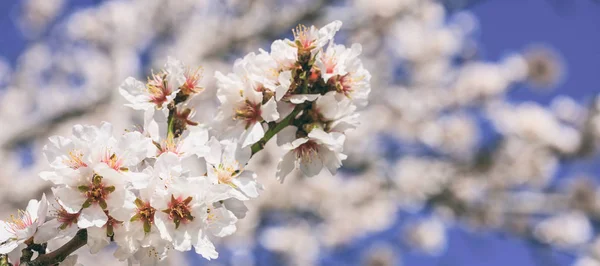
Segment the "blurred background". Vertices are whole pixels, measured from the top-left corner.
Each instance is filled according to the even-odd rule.
[[[49,185],[36,176],[47,167],[41,151],[49,135],[68,135],[73,124],[111,121],[119,131],[141,124],[141,116],[124,106],[116,88],[128,75],[141,79],[164,64],[167,54],[179,58],[190,66],[203,66],[205,93],[193,99],[197,121],[210,121],[216,109],[214,71],[230,72],[233,61],[251,51],[269,48],[272,40],[292,37],[291,29],[299,24],[322,26],[335,19],[345,22],[335,41],[347,45],[356,42],[363,44],[363,60],[373,76],[370,104],[362,113],[362,125],[348,137],[345,153],[350,156],[337,176],[325,173],[310,179],[296,175],[279,184],[275,179],[276,165],[281,152],[271,144],[250,163],[267,189],[259,199],[250,203],[248,216],[238,223],[238,233],[217,243],[220,258],[209,262],[192,252],[168,258],[166,265],[229,265],[236,266],[281,265],[359,265],[376,266],[399,265],[443,266],[462,265],[553,265],[600,266],[600,185],[600,153],[600,3],[593,0],[163,0],[102,1],[98,0],[1,0],[0,11],[0,218],[5,218],[45,191],[49,195]],[[82,265],[122,265],[111,257],[112,249],[92,257],[83,249],[79,251]]]

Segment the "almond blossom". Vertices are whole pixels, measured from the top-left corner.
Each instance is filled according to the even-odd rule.
[[[300,25],[293,31],[294,35],[294,42],[287,40],[290,44],[298,48],[299,51],[315,51],[325,46],[325,44],[333,38],[336,32],[340,30],[342,23],[341,21],[334,21],[319,29],[314,26],[308,27]]]
[[[218,83],[219,90],[217,95],[222,107],[217,119],[224,124],[222,125],[229,134],[240,136],[240,140],[243,147],[254,144],[264,136],[265,132],[263,128],[262,122],[272,122],[278,119],[277,105],[274,98],[270,98],[263,93],[256,83],[252,82],[248,77],[248,66],[253,55],[251,54],[243,59],[235,62],[234,71],[226,76],[219,72],[215,73]]]
[[[256,182],[256,174],[250,171],[246,171],[244,168],[251,156],[251,152],[249,148],[241,148],[236,141],[224,140],[220,142],[213,138],[209,143],[211,150],[210,154],[206,157],[207,169],[207,179],[214,184],[223,185],[229,187],[231,193],[241,200],[246,200],[249,198],[255,198],[259,196],[259,191],[263,188]]]
[[[293,127],[288,127],[279,134],[282,143],[281,147],[288,152],[280,159],[277,169],[277,178],[282,182],[289,173],[295,168],[299,168],[303,174],[309,177],[315,176],[321,171],[323,167],[327,168],[331,174],[335,174],[342,163],[342,160],[346,159],[346,155],[342,153],[342,145],[345,138],[343,134],[337,132],[327,133],[318,127],[311,130],[307,137],[299,138],[295,139],[297,129]],[[290,139],[294,140],[290,142],[284,142]]]
[[[40,201],[34,199],[30,200],[25,211],[19,210],[17,216],[11,216],[10,221],[0,221],[0,254],[7,254],[18,248],[23,243],[27,242],[44,243],[39,241],[38,237],[42,232],[38,233],[38,229],[45,221],[48,208],[48,204],[44,193]]]
[[[127,78],[119,88],[121,94],[129,103],[125,105],[137,110],[145,110],[160,109],[165,107],[164,105],[172,101],[176,96],[179,91],[181,85],[194,83],[194,88],[188,88],[188,90],[195,90],[195,82],[187,80],[194,79],[197,74],[188,74],[186,78],[186,73],[182,63],[174,58],[168,58],[167,62],[163,71],[152,75],[147,84],[141,82],[132,77]]]

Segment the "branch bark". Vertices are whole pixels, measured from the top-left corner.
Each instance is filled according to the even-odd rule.
[[[71,254],[83,246],[87,243],[87,229],[81,229],[76,233],[75,237],[68,242],[64,245],[56,250],[50,253],[44,254],[39,256],[34,260],[29,262],[25,262],[21,265],[26,266],[48,266],[56,264],[61,262],[65,259]]]

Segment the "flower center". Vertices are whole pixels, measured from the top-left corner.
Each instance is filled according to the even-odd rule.
[[[108,218],[107,222],[106,223],[103,227],[106,227],[107,236],[112,237],[114,236],[114,228],[122,224],[124,222],[115,219],[114,217],[110,216],[107,210],[104,210],[104,212]]]
[[[325,73],[329,74],[333,73],[335,68],[337,65],[337,61],[335,57],[336,56],[331,56],[327,57],[327,56],[323,54],[322,57],[323,62],[325,67]]]
[[[295,149],[296,155],[296,157],[302,160],[302,161],[309,162],[317,155],[318,147],[319,145],[315,142],[310,140],[305,143],[300,145],[300,146]]]
[[[207,210],[207,223],[209,223],[209,224],[216,219],[216,215],[214,213],[214,209],[212,207],[208,207]]]
[[[348,97],[350,97],[352,93],[357,82],[359,82],[364,79],[364,76],[356,77],[351,77],[349,72],[348,74],[347,74],[343,76],[339,76],[337,83],[335,83],[335,87],[337,92],[342,93]]]
[[[171,200],[168,205],[168,208],[161,211],[168,214],[169,218],[174,222],[177,229],[181,223],[185,224],[193,220],[194,218],[191,213],[191,208],[190,204],[193,198],[191,197],[184,199],[181,197],[176,198],[171,194]]]
[[[172,138],[168,138],[164,140],[163,140],[159,143],[155,143],[155,144],[159,149],[159,155],[163,153],[171,152],[177,155],[180,155],[179,149],[181,140]]]
[[[60,207],[56,212],[56,218],[61,224],[60,229],[63,230],[67,228],[76,223],[80,214],[81,213],[70,213],[65,210],[64,207],[60,206]]]
[[[85,164],[82,159],[84,155],[81,151],[75,149],[70,151],[67,158],[63,160],[63,163],[73,169],[77,169],[81,167],[87,167],[87,166],[86,162]]]
[[[122,167],[123,163],[122,159],[118,158],[116,154],[109,151],[106,151],[101,161],[105,163],[110,167],[117,171],[124,171],[128,169]]]
[[[167,95],[171,94],[167,85],[166,76],[165,72],[159,74],[153,74],[151,79],[148,80],[146,88],[148,93],[150,94],[150,101],[154,103],[159,107],[162,107],[162,104],[167,101]]]
[[[11,215],[11,220],[6,223],[8,226],[7,230],[16,235],[16,232],[27,228],[35,222],[31,217],[31,215],[28,211],[18,210],[18,212],[17,216]]]
[[[106,209],[107,205],[106,200],[109,194],[115,191],[115,186],[105,186],[102,182],[102,177],[96,174],[92,178],[92,182],[88,185],[82,185],[78,187],[78,190],[84,194],[87,199],[84,203],[82,207],[86,208],[90,206],[94,203],[98,203],[102,209]]]
[[[309,28],[304,25],[300,24],[296,28],[292,30],[295,40],[298,45],[299,43],[301,47],[298,48],[301,48],[306,49],[311,47],[314,41],[315,40],[311,40],[310,32],[310,28]]]
[[[246,128],[258,121],[262,121],[260,106],[262,104],[254,104],[247,100],[246,100],[243,105],[242,105],[235,109],[235,113],[234,120],[242,120],[246,121]]]
[[[182,85],[181,89],[182,93],[186,95],[190,95],[196,93],[198,93],[204,89],[198,85],[198,82],[202,75],[202,68],[199,68],[194,71],[190,70],[192,69],[187,69],[184,75],[186,79],[185,83]]]
[[[154,222],[154,217],[156,210],[156,209],[151,206],[149,202],[145,202],[138,198],[135,200],[136,208],[137,206],[137,211],[135,215],[131,218],[131,222],[139,220],[143,222],[144,230],[144,232],[149,233],[151,229],[151,226]]]

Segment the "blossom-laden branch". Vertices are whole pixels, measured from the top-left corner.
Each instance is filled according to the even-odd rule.
[[[287,153],[281,160],[275,176],[281,181],[297,166],[307,176],[314,176],[324,168],[334,174],[346,157],[342,152],[346,131],[356,127],[356,109],[365,105],[370,89],[370,73],[364,69],[360,60],[361,46],[356,44],[349,48],[332,42],[342,22],[336,21],[322,28],[300,26],[294,30],[295,40],[276,40],[269,52],[251,53],[235,62],[232,74],[215,73],[218,87],[219,112],[213,123],[201,124],[193,120],[194,111],[186,106],[187,101],[204,90],[199,84],[201,70],[187,68],[178,60],[169,57],[163,70],[152,75],[145,84],[130,76],[118,89],[128,102],[127,106],[143,112],[144,124],[140,130],[128,131],[117,137],[113,136],[111,124],[105,122],[98,126],[75,125],[71,137],[54,136],[43,150],[52,170],[40,173],[40,177],[54,184],[52,191],[58,203],[53,219],[46,221],[48,204],[44,195],[40,201],[32,200],[24,211],[10,221],[0,223],[0,254],[6,254],[5,262],[33,266],[62,264],[74,265],[77,257],[69,255],[86,244],[94,254],[113,241],[118,247],[114,255],[117,259],[145,265],[154,265],[165,258],[168,250],[187,251],[193,249],[209,261],[219,256],[211,239],[234,234],[238,220],[245,216],[244,201],[258,197],[262,187],[257,181],[256,174],[245,169],[252,156],[262,150],[273,137],[277,136],[277,142]],[[72,239],[60,248],[47,253],[47,242],[66,237]],[[203,165],[198,169],[185,168],[190,163]]]

